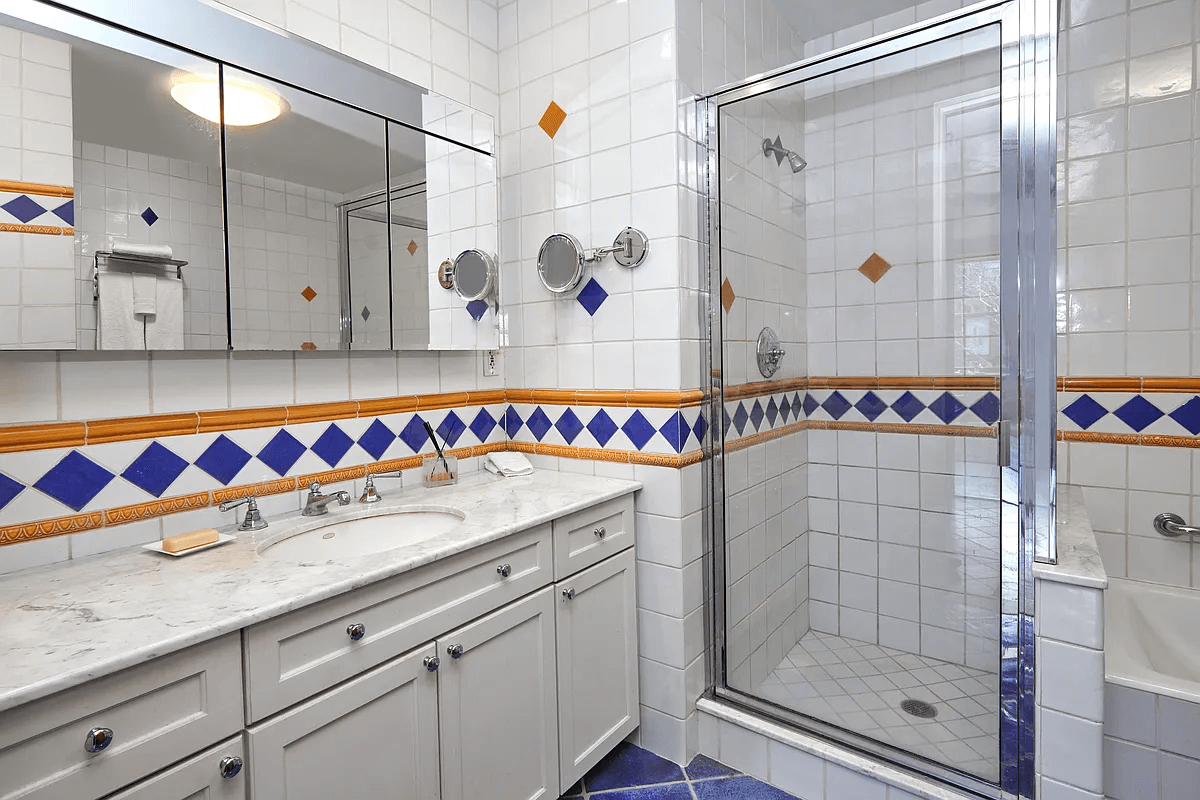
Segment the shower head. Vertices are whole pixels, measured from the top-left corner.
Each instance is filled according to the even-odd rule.
[[[799,154],[783,147],[778,136],[773,140],[763,139],[762,148],[764,155],[775,157],[777,164],[781,164],[786,158],[793,173],[798,173],[807,166],[807,161]]]

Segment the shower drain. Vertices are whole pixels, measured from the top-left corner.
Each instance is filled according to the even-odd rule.
[[[902,711],[913,716],[924,719],[932,719],[936,717],[938,712],[935,706],[925,701],[909,698],[902,701],[900,705]]]

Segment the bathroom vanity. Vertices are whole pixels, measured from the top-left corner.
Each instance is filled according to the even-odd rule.
[[[266,530],[240,533],[232,543],[177,559],[133,549],[0,578],[0,642],[0,798],[163,800],[190,798],[383,798],[523,800],[558,797],[638,725],[634,533],[634,482],[555,473],[505,479],[481,473],[447,489],[394,491],[378,505],[335,507],[323,518],[272,518]],[[406,514],[454,512],[459,524],[381,553],[294,561],[270,551],[279,541],[352,530],[356,519],[413,524]]]

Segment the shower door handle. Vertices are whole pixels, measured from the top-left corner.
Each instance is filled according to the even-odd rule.
[[[996,428],[998,444],[998,456],[997,454],[998,465],[1002,468],[1010,467],[1010,455],[1009,438],[1010,424],[1007,420],[1002,420],[996,423]]]

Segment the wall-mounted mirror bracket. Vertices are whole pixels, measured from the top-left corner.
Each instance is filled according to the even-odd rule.
[[[578,286],[582,279],[585,265],[598,262],[610,254],[621,266],[632,269],[638,266],[643,262],[648,251],[648,240],[643,232],[629,226],[619,233],[611,247],[585,250],[577,239],[569,234],[554,233],[544,241],[540,249],[537,262],[538,275],[544,286],[550,291],[556,294],[566,293]]]

